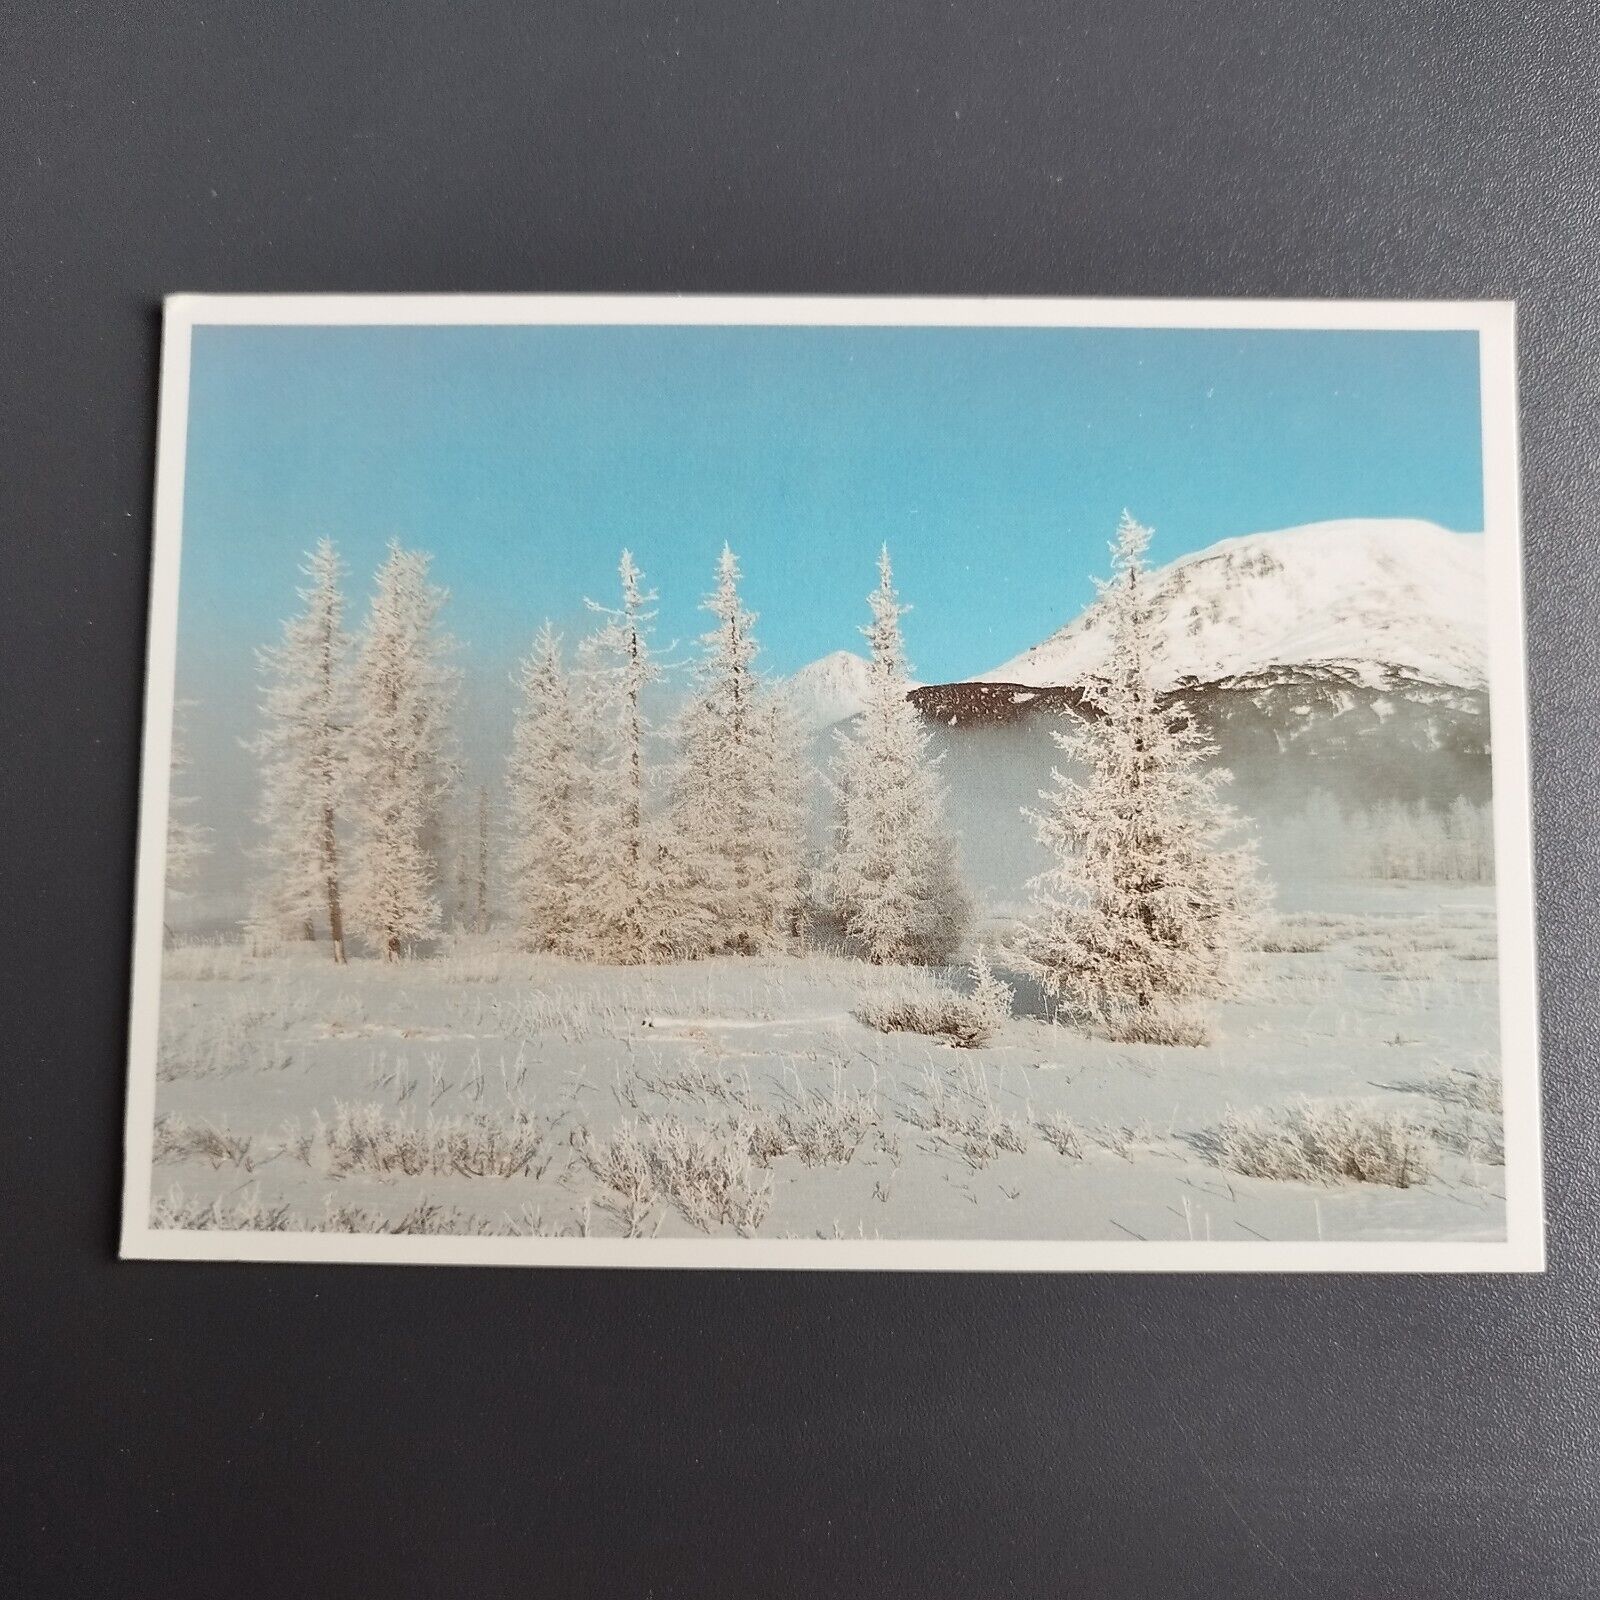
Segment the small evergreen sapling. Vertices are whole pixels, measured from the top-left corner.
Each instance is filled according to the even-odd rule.
[[[971,1001],[992,1031],[996,1030],[1011,1016],[1015,993],[1014,988],[994,974],[985,947],[979,946],[969,967],[972,984]]]

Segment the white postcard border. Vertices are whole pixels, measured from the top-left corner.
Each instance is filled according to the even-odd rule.
[[[383,295],[175,295],[165,305],[137,860],[121,1255],[133,1259],[814,1270],[1431,1273],[1541,1271],[1545,1265],[1525,648],[1518,459],[1514,305],[1495,301],[1432,302],[973,298]],[[1473,1242],[634,1239],[518,1238],[164,1230],[149,1226],[170,770],[192,332],[196,326],[607,325],[722,325],[1458,330],[1479,333],[1490,664],[1490,707],[1506,1165],[1506,1238]]]

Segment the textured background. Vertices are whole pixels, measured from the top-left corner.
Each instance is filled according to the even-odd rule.
[[[16,1595],[1090,1595],[1589,1596],[1600,1590],[1594,990],[1597,508],[1597,14],[1591,5],[1467,0],[1149,0],[678,4],[407,3],[11,4],[0,7],[0,539],[4,539],[1,1126],[0,1584]],[[159,296],[170,290],[567,290],[1517,297],[1520,303],[1552,1272],[1538,1280],[860,1278],[116,1264],[114,1246]]]

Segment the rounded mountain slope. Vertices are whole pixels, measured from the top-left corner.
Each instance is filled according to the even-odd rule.
[[[1332,668],[1348,679],[1378,688],[1399,678],[1480,689],[1487,681],[1483,542],[1481,534],[1452,532],[1427,521],[1403,519],[1351,519],[1226,539],[1151,572],[1156,634],[1155,656],[1159,686],[1274,675],[1276,669]],[[1102,670],[1108,644],[1099,608],[1093,606],[1055,635],[972,681],[1050,687],[1082,684]]]

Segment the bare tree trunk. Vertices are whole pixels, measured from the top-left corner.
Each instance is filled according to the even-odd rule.
[[[320,849],[322,860],[333,958],[336,964],[347,964],[338,873],[337,844],[334,807],[330,793],[325,795],[322,811]],[[325,705],[331,705],[334,697],[334,642],[331,626],[322,636],[320,661]],[[332,768],[333,751],[329,748],[324,750],[324,758]]]
[[[322,821],[322,850],[331,941],[335,964],[347,964],[337,866],[337,849],[334,813],[331,804],[324,807]]]
[[[642,852],[643,791],[641,710],[638,672],[641,648],[638,627],[630,613],[628,639],[629,673],[627,689],[628,795],[625,811],[629,865],[628,896],[628,930],[634,944],[636,954],[642,956],[643,930],[639,901]]]

